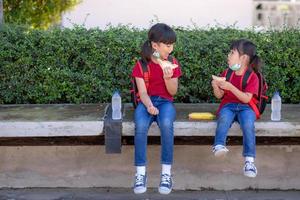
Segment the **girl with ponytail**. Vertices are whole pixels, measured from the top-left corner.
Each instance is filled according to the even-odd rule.
[[[243,156],[245,160],[243,171],[245,176],[250,177],[256,177],[257,173],[257,169],[254,163],[254,161],[256,154],[256,149],[255,130],[254,123],[256,119],[256,114],[249,103],[253,97],[258,97],[259,80],[256,74],[250,72],[247,81],[243,81],[245,73],[253,70],[258,73],[261,69],[262,63],[256,51],[256,47],[250,40],[243,39],[232,42],[228,56],[228,63],[229,69],[226,69],[221,75],[222,78],[218,77],[212,80],[212,85],[214,94],[218,99],[222,99],[218,112],[217,125],[213,148],[213,152],[216,157],[224,157],[229,150],[226,147],[226,139],[228,131],[235,120],[239,123],[243,133]],[[227,76],[230,71],[231,75]]]
[[[142,45],[141,58],[136,64],[133,69],[132,75],[135,79],[138,90],[139,97],[139,101],[135,110],[134,116],[135,128],[135,135],[134,139],[135,147],[135,162],[136,170],[134,186],[134,193],[138,194],[146,192],[147,186],[147,177],[146,168],[147,160],[146,156],[147,148],[147,135],[149,128],[153,121],[156,121],[160,130],[161,136],[161,157],[162,171],[158,189],[161,194],[168,194],[171,192],[173,185],[172,181],[171,168],[173,161],[173,153],[174,133],[173,123],[176,116],[176,112],[173,103],[173,96],[177,93],[178,87],[178,79],[181,75],[181,69],[176,59],[169,56],[173,50],[176,39],[176,34],[167,24],[159,23],[151,27],[148,33],[148,40]],[[143,65],[148,68],[147,77],[144,76],[143,71]]]

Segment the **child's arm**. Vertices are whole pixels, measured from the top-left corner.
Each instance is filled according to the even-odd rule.
[[[243,92],[241,91],[229,82],[227,81],[222,81],[224,82],[220,82],[219,87],[220,85],[220,88],[224,90],[228,90],[232,92],[238,99],[244,103],[249,103],[253,95],[252,93],[247,92]]]
[[[178,87],[178,78],[164,78],[166,87],[170,95],[173,96],[177,93]]]
[[[211,83],[212,85],[214,94],[216,98],[220,99],[222,98],[224,94],[224,90],[220,89],[219,84],[218,86],[219,81],[213,79]]]
[[[147,109],[147,110],[150,114],[155,115],[159,114],[159,110],[155,107],[154,107],[150,98],[147,92],[146,86],[143,78],[138,78],[136,77],[135,79],[136,81],[139,93],[142,103],[144,104]]]
[[[164,77],[164,81],[168,92],[171,96],[173,96],[177,93],[178,87],[178,78],[172,78],[173,74],[173,69],[170,67],[167,67],[163,68]]]

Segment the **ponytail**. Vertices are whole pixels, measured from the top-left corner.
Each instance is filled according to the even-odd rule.
[[[252,69],[256,72],[260,72],[263,64],[262,61],[259,56],[255,55],[251,58],[250,63],[250,67],[252,67]]]
[[[141,56],[143,61],[148,62],[151,60],[151,56],[153,52],[151,51],[153,51],[152,48],[151,43],[148,39],[142,46],[141,51]]]

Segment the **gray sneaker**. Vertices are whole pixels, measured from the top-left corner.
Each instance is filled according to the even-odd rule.
[[[162,194],[168,194],[172,191],[173,183],[171,175],[167,174],[161,174],[161,178],[159,186],[159,193]]]
[[[248,177],[253,178],[257,176],[257,169],[254,163],[255,162],[246,161],[243,169],[244,173],[244,175]]]
[[[134,189],[133,189],[135,194],[141,194],[146,192],[147,188],[147,175],[137,174],[135,176]]]
[[[225,157],[229,150],[223,145],[217,145],[213,147],[213,152],[216,158],[217,157]]]

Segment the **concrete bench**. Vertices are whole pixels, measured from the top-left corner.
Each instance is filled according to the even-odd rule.
[[[104,123],[103,119],[105,110],[107,104],[84,104],[80,105],[60,104],[55,105],[0,105],[0,137],[49,137],[72,136],[96,136],[103,135],[103,131]],[[270,105],[268,105],[265,112],[260,120],[256,121],[256,125],[257,136],[275,137],[300,137],[300,105],[283,105],[282,110],[282,119],[279,123],[270,121]],[[214,112],[218,109],[218,104],[175,104],[177,112],[177,118],[174,125],[175,129],[174,136],[214,136],[216,125],[216,121],[192,121],[188,119],[188,114],[192,112]],[[125,104],[124,108],[123,131],[122,136],[134,136],[133,109],[131,104]],[[229,136],[240,136],[241,132],[238,125],[234,124],[229,133]],[[149,131],[149,136],[159,136],[159,131],[157,126],[154,122]]]
[[[133,160],[134,156],[134,145],[123,145],[121,154],[107,154],[104,145],[76,144],[68,144],[58,145],[54,142],[50,145],[42,143],[25,145],[18,143],[14,145],[9,145],[7,140],[33,140],[42,138],[52,141],[57,138],[64,140],[69,137],[73,138],[80,137],[96,139],[103,138],[103,118],[106,104],[84,105],[0,105],[0,138],[3,142],[0,146],[0,187],[11,188],[44,187],[120,187],[131,188],[134,174]],[[279,145],[265,144],[257,145],[257,153],[256,164],[258,168],[258,177],[251,179],[244,177],[242,173],[243,160],[242,153],[242,145],[227,145],[230,151],[225,160],[219,160],[214,157],[211,151],[211,142],[203,145],[193,144],[174,145],[174,166],[172,167],[174,175],[174,189],[189,190],[215,189],[220,190],[245,189],[300,189],[299,157],[300,153],[299,137],[300,133],[300,105],[283,105],[282,112],[282,122],[270,122],[270,108],[269,104],[262,118],[256,122],[257,137],[269,140],[277,137],[281,141],[282,137],[298,139],[296,143],[292,145],[279,143]],[[188,112],[216,112],[218,104],[176,104],[177,112],[177,119],[175,123],[175,137],[180,138],[188,138],[193,141],[197,136],[201,141],[206,137],[211,138],[214,134],[216,121],[188,121]],[[149,162],[147,168],[149,179],[148,186],[156,188],[159,182],[160,172],[160,145],[149,145],[147,153]],[[123,136],[131,139],[134,133],[133,114],[133,109],[129,103],[124,106]],[[229,135],[240,136],[241,132],[237,125],[233,125]],[[155,122],[150,130],[149,136],[158,136],[159,132]]]

